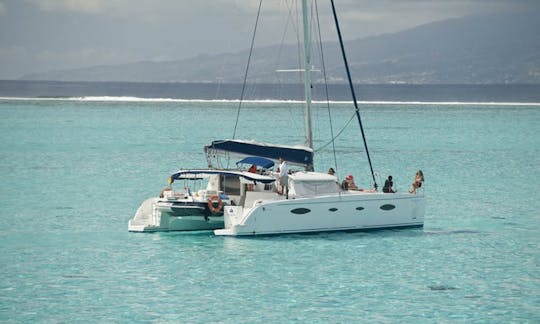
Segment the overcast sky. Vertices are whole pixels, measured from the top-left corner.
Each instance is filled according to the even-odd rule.
[[[0,0],[0,79],[15,79],[26,73],[152,60],[157,61],[180,59],[205,54],[232,52],[249,47],[259,0]],[[335,0],[345,39],[352,39],[402,30],[429,22],[468,15],[477,15],[520,10],[540,10],[540,0]],[[293,0],[264,0],[262,7],[262,16],[256,46],[279,44],[288,17],[294,16],[296,6]],[[328,1],[318,0],[319,13],[325,17],[330,14]],[[322,37],[327,38],[333,34],[327,33]]]

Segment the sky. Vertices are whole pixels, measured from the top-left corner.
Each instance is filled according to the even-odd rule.
[[[27,73],[40,72],[145,61],[166,61],[220,53],[234,52],[249,48],[255,22],[259,0],[0,0],[0,79],[16,79]],[[481,15],[513,11],[534,10],[540,12],[540,0],[335,0],[344,39],[354,39],[399,31],[430,22],[469,15]],[[280,43],[282,31],[287,24],[283,17],[294,17],[297,6],[295,0],[265,0],[262,4],[262,12],[255,47]],[[331,13],[328,1],[318,0],[319,15],[328,17]],[[322,38],[335,40],[335,35],[328,32]]]

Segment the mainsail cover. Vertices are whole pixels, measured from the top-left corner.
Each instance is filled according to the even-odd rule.
[[[271,159],[276,161],[280,158],[283,158],[288,164],[301,166],[307,168],[312,168],[313,164],[313,149],[303,146],[289,146],[277,145],[252,141],[232,140],[216,140],[209,145],[205,146],[205,152],[210,155],[215,154],[228,154],[240,157],[255,156]]]

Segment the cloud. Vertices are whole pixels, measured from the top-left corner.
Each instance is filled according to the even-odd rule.
[[[49,11],[53,12],[57,11],[62,12],[77,12],[81,13],[94,14],[102,12],[108,7],[107,3],[113,2],[115,1],[97,0],[26,0],[27,2],[32,4],[44,11]]]
[[[201,15],[208,11],[216,12],[220,11],[224,14],[230,13],[231,7],[238,9],[244,8],[247,6],[234,3],[238,0],[217,0],[218,4],[209,2],[195,3],[190,0],[162,0],[158,1],[152,0],[23,0],[44,13],[58,13],[66,15],[72,15],[81,14],[89,16],[99,16],[105,19],[116,19],[120,18],[124,20],[135,21],[145,23],[160,23],[164,20],[178,20],[184,18],[193,18],[193,15]]]

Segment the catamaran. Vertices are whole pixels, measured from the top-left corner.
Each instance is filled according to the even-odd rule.
[[[331,6],[353,102],[373,180],[373,190],[366,191],[344,190],[338,185],[336,176],[313,171],[313,147],[311,123],[311,84],[310,35],[308,13],[312,12],[308,0],[302,0],[304,56],[303,68],[305,96],[305,116],[306,142],[304,150],[307,154],[303,156],[304,170],[289,174],[287,183],[289,190],[287,195],[277,192],[242,191],[245,196],[239,198],[240,203],[224,206],[224,228],[214,230],[215,235],[237,236],[316,232],[361,230],[391,228],[422,227],[424,223],[425,201],[423,189],[414,193],[383,193],[378,191],[360,114],[344,47],[338,20],[333,0]],[[262,156],[275,160],[281,157],[287,161],[286,152],[279,151],[279,146],[261,143],[253,143],[236,140],[222,140],[214,142],[206,147],[207,156],[251,155]]]
[[[159,196],[150,198],[144,201],[137,210],[134,217],[128,223],[128,230],[132,232],[185,231],[210,230],[223,228],[224,224],[223,217],[223,209],[231,205],[244,204],[240,197],[245,197],[244,190],[248,189],[262,193],[273,192],[273,184],[276,178],[265,173],[254,173],[239,169],[224,170],[212,169],[187,169],[178,171],[169,177],[169,186],[162,190]],[[256,161],[263,161],[258,157]],[[252,159],[253,163],[257,163]]]
[[[422,227],[424,223],[425,203],[423,188],[413,193],[384,193],[377,191],[377,186],[344,48],[334,4],[331,0],[332,9],[355,110],[373,180],[373,189],[365,191],[343,190],[334,175],[314,171],[314,155],[311,124],[311,71],[308,17],[309,7],[308,0],[302,0],[304,51],[305,139],[305,145],[288,146],[234,139],[216,140],[204,148],[209,168],[180,170],[170,176],[170,186],[158,197],[150,198],[143,202],[128,225],[130,231],[150,232],[157,231],[214,230],[215,235],[236,236],[377,229],[388,228]],[[284,183],[271,168],[279,158],[294,167]],[[238,166],[232,170],[225,167],[232,158],[241,158],[240,162],[261,166],[258,172],[250,172]],[[184,182],[206,180],[206,187],[197,190],[190,184]],[[172,188],[181,181],[180,189]],[[285,193],[283,187],[289,188]]]

